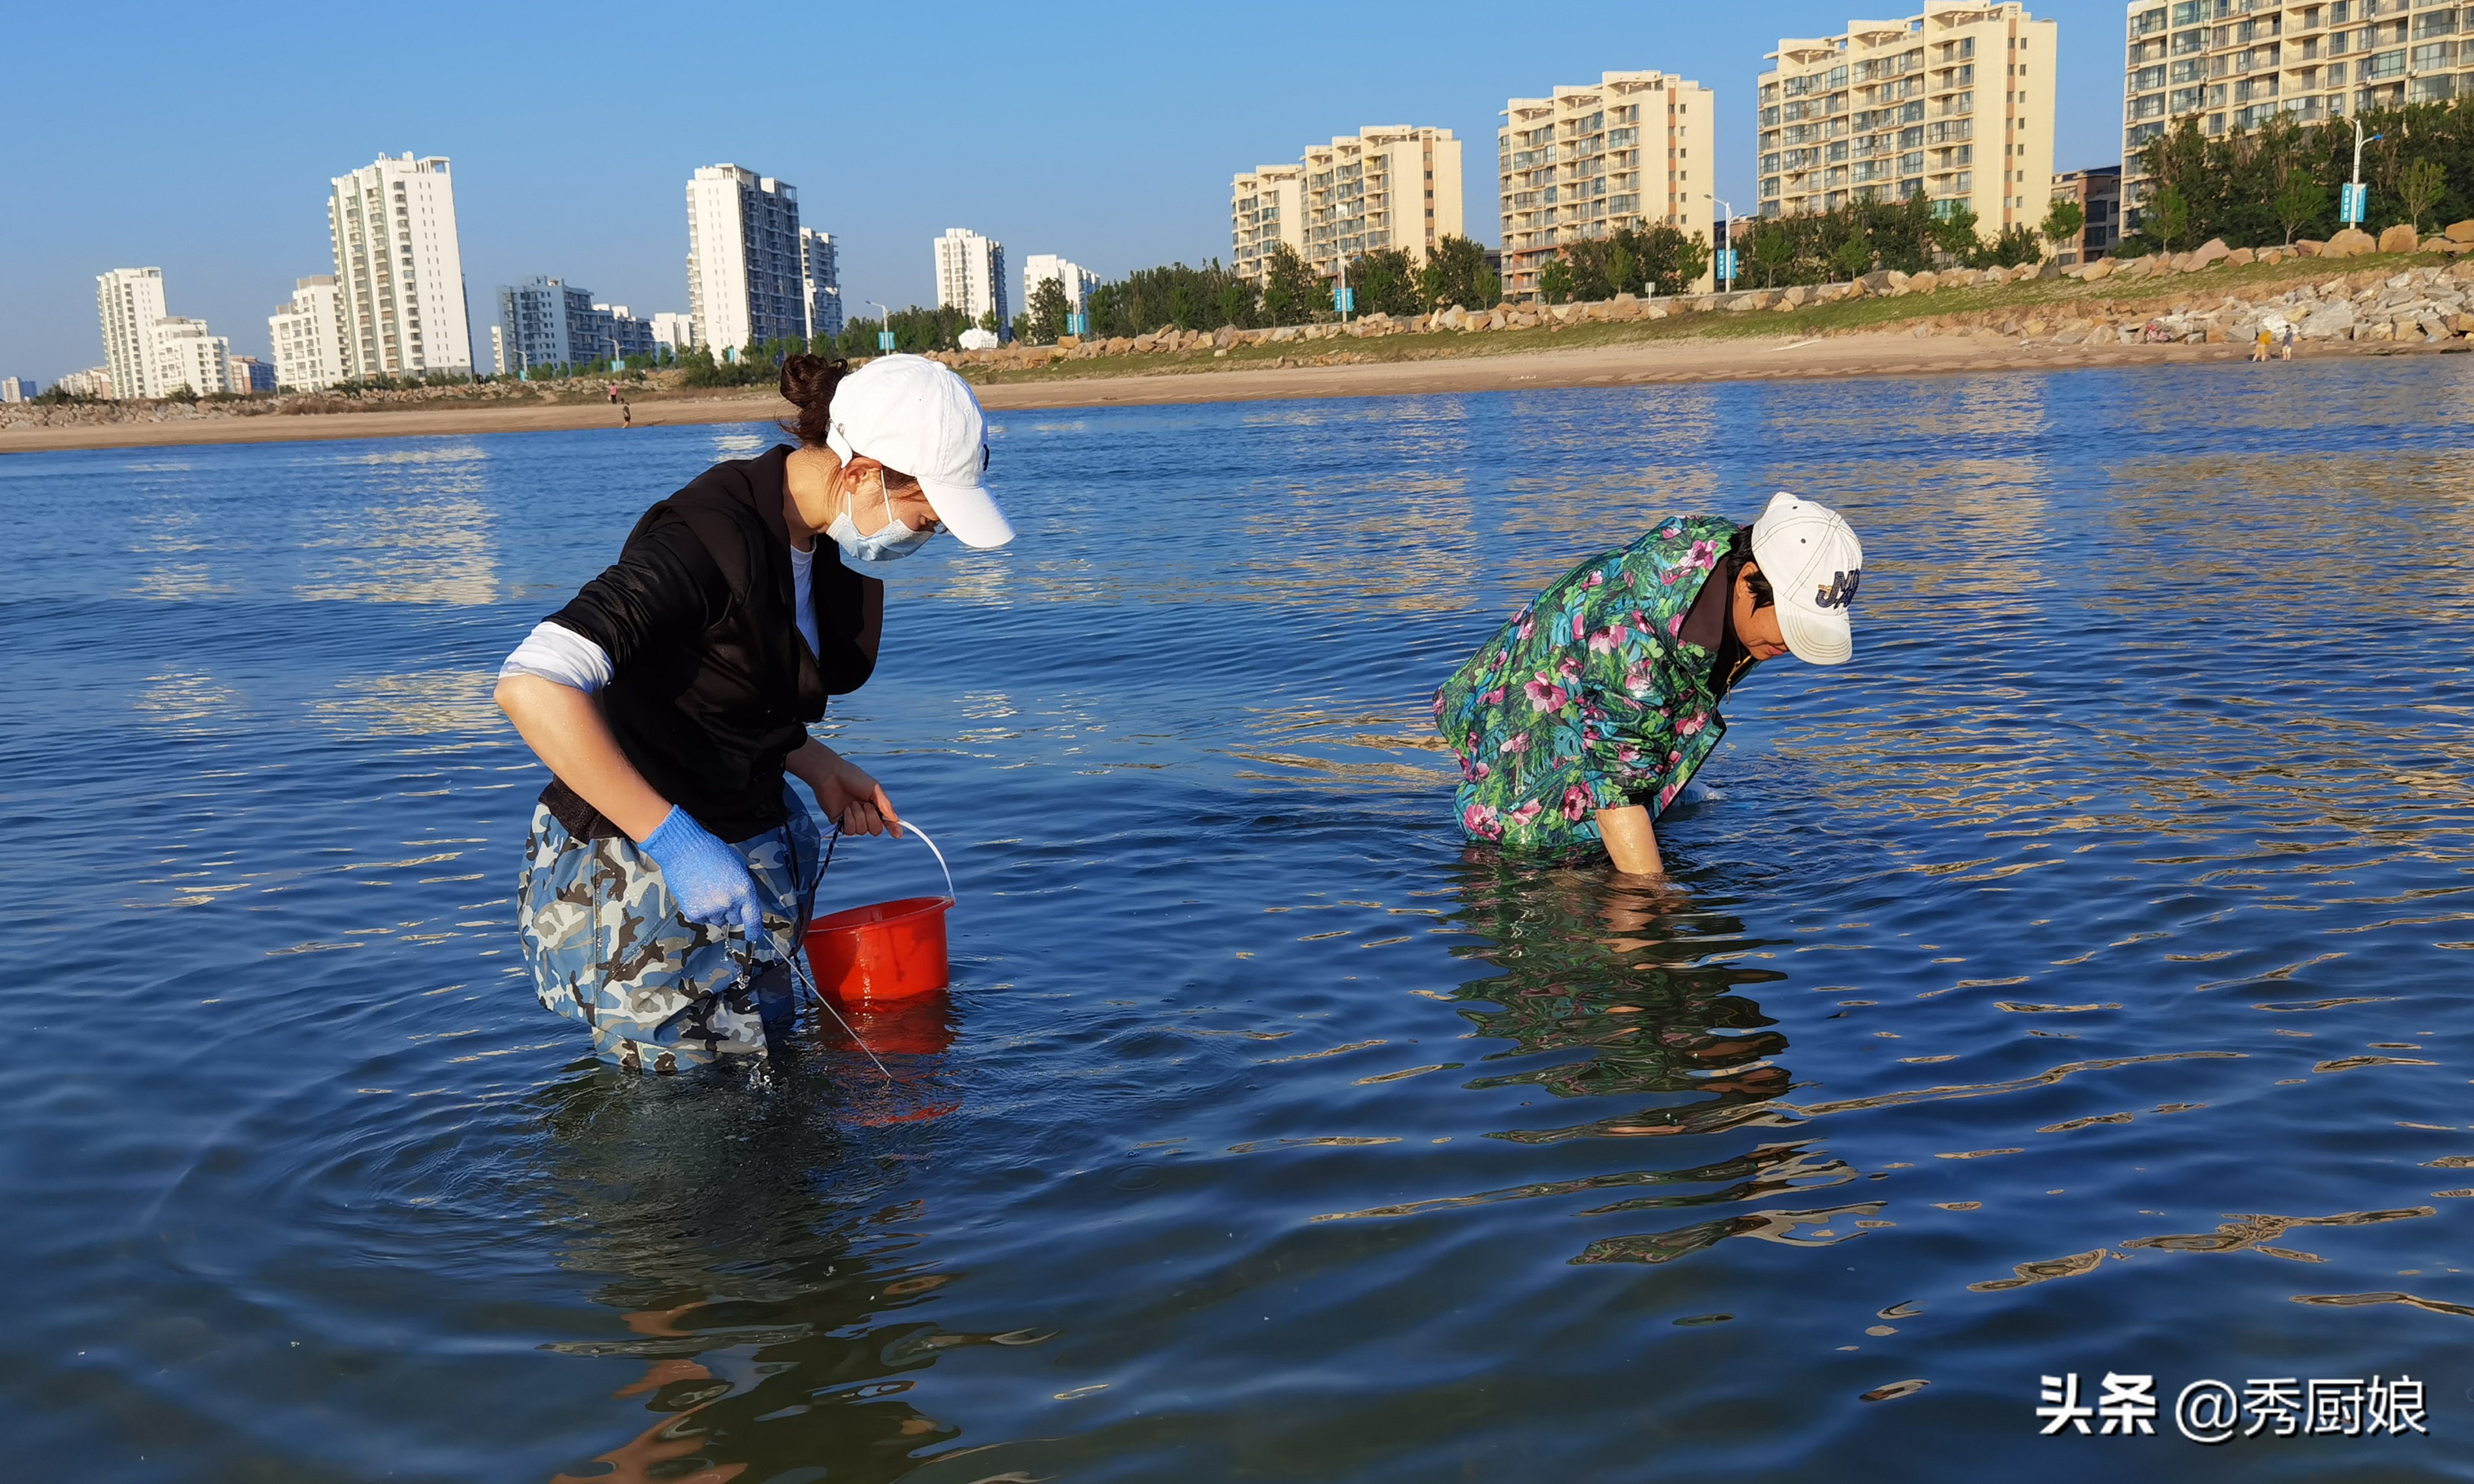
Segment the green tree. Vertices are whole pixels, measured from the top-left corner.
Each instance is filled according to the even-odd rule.
[[[1762,273],[1764,287],[1776,287],[1778,278],[1793,261],[1796,255],[1795,239],[1780,221],[1765,219],[1757,224],[1751,235],[1750,259]]]
[[[1970,260],[1981,250],[1977,214],[1965,205],[1957,205],[1946,213],[1934,218],[1929,229],[1930,241],[1938,251],[1963,262]]]
[[[2315,181],[2298,176],[2292,180],[2279,191],[2272,204],[2273,212],[2282,231],[2284,244],[2291,245],[2303,227],[2317,223],[2326,216],[2329,205],[2328,189]]]
[[[1571,301],[1574,292],[1575,276],[1572,266],[1563,254],[1559,254],[1540,268],[1537,280],[1540,297],[1547,304],[1560,304]]]
[[[1261,299],[1262,313],[1275,326],[1304,324],[1313,319],[1322,293],[1320,280],[1301,256],[1285,242],[1275,245],[1269,257]]]
[[[1021,336],[1039,344],[1054,344],[1064,331],[1072,310],[1060,278],[1049,278],[1041,280],[1032,293],[1025,317],[1027,328]]]
[[[1873,269],[1874,255],[1870,243],[1861,235],[1850,235],[1843,240],[1831,255],[1831,264],[1844,279],[1851,280]]]
[[[1232,276],[1219,286],[1217,306],[1222,324],[1244,328],[1254,328],[1256,321],[1258,291],[1254,284],[1241,278]]]
[[[2067,199],[2056,199],[2051,202],[2047,214],[2039,230],[2040,233],[2056,251],[2080,236],[2085,225],[2085,210],[2078,202]]]
[[[2413,161],[2404,168],[2399,181],[2398,193],[2406,211],[2406,219],[2420,233],[2422,219],[2446,190],[2446,173],[2438,159],[2426,157]]]
[[[1348,277],[1355,293],[1356,313],[1381,313],[1397,316],[1413,316],[1422,310],[1418,281],[1418,266],[1404,250],[1387,249],[1368,253],[1351,264]]]
[[[1454,305],[1469,310],[1485,310],[1501,301],[1500,278],[1488,267],[1484,248],[1465,236],[1447,235],[1439,240],[1419,275],[1418,285],[1421,307],[1434,309]]]
[[[2148,206],[2145,229],[2166,252],[2175,251],[2177,243],[2186,241],[2191,228],[2191,207],[2189,199],[2177,184],[2168,183],[2155,193]]]
[[[1971,265],[1978,267],[2013,267],[2039,261],[2043,255],[2038,232],[2025,224],[2013,224],[2004,228],[1995,240],[1979,249]]]
[[[1674,227],[1659,223],[1637,231],[1632,236],[1632,250],[1638,260],[1642,285],[1654,293],[1671,296],[1689,293],[1712,264],[1712,253],[1707,238],[1697,232],[1687,235]]]

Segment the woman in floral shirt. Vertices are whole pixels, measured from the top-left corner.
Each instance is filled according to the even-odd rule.
[[[1603,845],[1617,869],[1641,875],[1661,873],[1652,821],[1680,792],[1725,734],[1717,704],[1751,665],[1788,651],[1813,664],[1843,664],[1853,652],[1848,608],[1860,580],[1861,548],[1844,520],[1823,506],[1782,493],[1749,528],[1716,517],[1671,517],[1629,546],[1600,553],[1576,566],[1524,607],[1439,690],[1434,704],[1439,729],[1459,757],[1464,780],[1455,796],[1466,836],[1526,851],[1563,852]]]

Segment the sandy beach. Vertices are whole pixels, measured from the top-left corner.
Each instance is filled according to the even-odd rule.
[[[1757,379],[1809,379],[2235,361],[2246,353],[2242,345],[2027,345],[1994,335],[1880,333],[1808,339],[1674,339],[1570,349],[1524,349],[1382,362],[1224,370],[1208,366],[1144,374],[999,382],[980,388],[982,402],[993,411],[1219,401],[1389,396]],[[620,432],[618,408],[594,402],[570,405],[411,407],[365,412],[234,417],[170,416],[161,421],[0,429],[0,453],[114,448],[453,435],[600,428]],[[771,394],[739,393],[642,399],[632,404],[637,426],[655,426],[779,420],[792,409]],[[2359,352],[2314,347],[2313,355]]]

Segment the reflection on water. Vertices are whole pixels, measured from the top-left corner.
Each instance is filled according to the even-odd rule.
[[[633,1434],[557,1476],[664,1479],[709,1468],[720,1478],[753,1466],[759,1478],[816,1458],[842,1459],[837,1475],[897,1478],[919,1449],[953,1440],[960,1429],[917,1406],[917,1375],[958,1347],[1037,1345],[1043,1331],[958,1332],[934,1319],[942,1293],[967,1275],[942,1270],[933,1254],[933,1212],[900,1194],[900,1151],[854,1137],[846,1096],[815,1067],[789,1063],[747,1083],[730,1100],[596,1068],[543,1092],[534,1105],[545,1138],[539,1220],[568,1233],[560,1264],[590,1280],[589,1299],[614,1314],[618,1337],[546,1344],[548,1353],[625,1362],[612,1396],[643,1414]]]
[[[998,484],[1024,539],[992,554],[938,546],[892,568],[881,671],[816,730],[873,768],[954,864],[951,994],[812,1024],[779,1060],[655,1083],[601,1071],[530,996],[511,931],[514,868],[542,775],[488,704],[489,675],[522,632],[607,562],[643,503],[778,436],[764,425],[0,459],[21,535],[4,589],[12,707],[0,715],[22,1056],[0,1067],[5,1399],[19,1472],[81,1478],[1637,1478],[1656,1475],[2079,1478],[2085,1460],[2032,1432],[2041,1375],[2413,1375],[2462,1422],[2474,1146],[2457,1007],[2474,945],[2474,776],[2464,632],[2474,614],[2474,450],[2454,359],[1613,391],[1000,417]],[[1669,886],[1464,850],[1425,698],[1535,585],[1677,507],[1749,514],[1780,487],[1848,509],[1872,567],[1850,667],[1761,666],[1731,698],[1729,742],[1661,830]],[[2290,1438],[2198,1449],[2163,1435],[2106,1457],[2138,1478],[2463,1474],[2447,1443]],[[824,883],[825,910],[945,889],[915,843],[846,839]]]

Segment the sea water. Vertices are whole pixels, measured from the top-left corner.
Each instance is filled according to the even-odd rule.
[[[1968,1478],[2462,1476],[2474,1418],[2474,1114],[2465,999],[2474,968],[2474,450],[2465,362],[2413,360],[997,414],[991,473],[1022,538],[994,554],[936,546],[890,569],[884,662],[822,729],[945,845],[957,881],[952,994],[886,1041],[890,1085],[830,1026],[786,1058],[658,1081],[595,1065],[578,1028],[539,1009],[521,965],[511,895],[541,771],[488,699],[498,659],[613,555],[636,514],[708,465],[774,444],[764,425],[46,454],[0,459],[11,537],[0,593],[0,900],[7,912],[1,1392],[10,1475],[91,1480],[896,1479]],[[1530,591],[1674,511],[1749,516],[1782,487],[1844,510],[1868,549],[1852,666],[1764,665],[1731,698],[1731,737],[1660,834],[1673,881],[1656,890],[1464,848],[1427,712],[1430,692]],[[2432,1436],[2260,1435],[2201,1448],[2171,1416],[2187,1384],[2419,1379]],[[2107,1373],[2152,1377],[2155,1434],[2040,1437],[2044,1377],[2074,1376],[2092,1405]],[[837,854],[824,909],[940,888],[923,845],[864,839]]]

